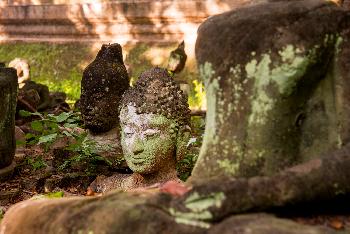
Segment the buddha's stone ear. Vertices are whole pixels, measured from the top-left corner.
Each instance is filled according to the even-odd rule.
[[[188,142],[190,138],[191,134],[191,129],[189,126],[185,125],[186,126],[181,126],[178,131],[176,141],[176,160],[177,162],[183,159],[185,156],[187,152],[187,148]]]

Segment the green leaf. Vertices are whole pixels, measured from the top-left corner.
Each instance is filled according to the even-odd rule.
[[[71,163],[71,161],[69,160],[65,160],[63,164],[58,167],[58,170],[63,170],[68,167]]]
[[[37,116],[43,117],[41,116],[43,115],[38,112],[34,112],[34,113],[23,110],[20,110],[19,112],[20,116],[25,117],[34,116],[32,115]]]
[[[67,123],[73,123],[79,121],[76,119],[72,118],[68,118],[67,121]]]
[[[39,140],[38,144],[51,142],[56,139],[57,135],[57,133],[52,133],[54,134],[51,134],[43,136],[40,137]]]
[[[32,162],[32,165],[33,169],[36,170],[46,167],[48,165],[41,159],[36,160],[33,164]]]
[[[63,131],[63,134],[69,137],[72,137],[72,134],[71,133],[67,131]]]
[[[60,198],[64,196],[64,192],[62,191],[58,191],[60,192],[54,192],[46,194],[45,197],[50,198]]]
[[[66,112],[62,112],[60,115],[56,116],[54,116],[54,117],[58,123],[61,123],[65,121],[69,118],[71,114]]]
[[[27,140],[33,138],[35,138],[35,135],[31,133],[29,133],[25,134],[26,141]]]
[[[74,128],[78,127],[78,124],[69,123],[65,123],[64,126],[64,127],[69,128]]]
[[[59,125],[55,122],[50,121],[46,123],[46,126],[51,130],[49,131],[54,132],[58,131],[59,127]]]
[[[43,125],[41,121],[35,121],[31,122],[31,128],[35,131],[41,132],[43,129]]]
[[[20,110],[19,113],[20,116],[23,117],[27,117],[31,116],[32,113],[24,110]]]
[[[17,147],[22,146],[26,144],[26,141],[16,140],[16,145]]]

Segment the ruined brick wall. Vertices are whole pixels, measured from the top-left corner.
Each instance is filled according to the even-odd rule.
[[[137,42],[176,42],[185,39],[186,44],[195,42],[197,29],[200,23],[210,16],[216,14],[245,5],[268,1],[270,0],[0,0],[0,42],[17,41],[28,41],[69,42],[73,41],[100,42],[118,42],[122,44]],[[350,10],[350,0],[333,0],[339,2],[344,7]]]
[[[343,6],[344,7],[349,10],[350,10],[350,0],[344,0],[342,4]]]
[[[5,0],[0,1],[0,41],[42,41],[57,42],[80,41],[101,41],[106,42],[117,41],[121,43],[138,42],[175,42],[183,39],[194,42],[198,25],[211,15],[220,13],[245,4],[252,0],[142,0],[104,1],[81,0]]]

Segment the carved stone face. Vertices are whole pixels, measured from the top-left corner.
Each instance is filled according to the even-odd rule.
[[[120,116],[120,120],[122,131],[122,146],[125,159],[128,165],[133,172],[144,174],[149,174],[164,170],[164,168],[169,168],[169,165],[174,166],[176,161],[175,155],[176,153],[176,123],[174,120],[166,118],[165,116],[157,114],[137,114],[135,106],[128,105],[121,109]]]

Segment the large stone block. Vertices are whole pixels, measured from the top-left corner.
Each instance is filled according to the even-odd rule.
[[[199,28],[196,46],[196,55],[201,73],[207,89],[208,108],[204,141],[198,161],[194,169],[192,179],[198,180],[224,176],[241,176],[270,175],[286,167],[316,157],[321,153],[336,149],[349,142],[350,132],[350,96],[346,90],[350,83],[350,35],[349,31],[350,13],[331,1],[314,0],[296,1],[273,1],[239,9],[209,18]]]
[[[17,97],[17,91],[18,87],[16,70],[11,68],[0,68],[0,181],[5,179],[12,173],[13,167],[13,159],[15,152],[16,145],[14,136],[15,132],[15,117]]]

